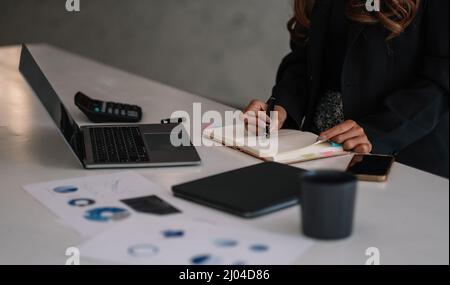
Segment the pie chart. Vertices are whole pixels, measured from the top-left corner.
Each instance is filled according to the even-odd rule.
[[[91,210],[86,211],[85,215],[83,216],[88,220],[98,222],[107,222],[112,220],[115,221],[124,219],[130,216],[130,212],[127,210],[122,208],[110,207],[104,207],[102,208],[95,208]]]
[[[137,244],[139,245],[134,245],[129,247],[128,250],[128,254],[131,256],[140,258],[138,257],[149,257],[153,256],[157,254],[159,250],[158,247],[155,246],[150,244]]]
[[[56,187],[52,190],[54,190],[54,192],[61,193],[61,194],[68,193],[76,192],[78,189],[77,187],[73,186],[58,186],[60,187]]]
[[[85,207],[94,204],[95,202],[94,200],[85,198],[81,198],[77,199],[73,199],[68,202],[69,205],[77,207]]]

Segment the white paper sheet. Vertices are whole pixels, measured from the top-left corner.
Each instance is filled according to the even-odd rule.
[[[22,188],[29,193],[53,212],[65,223],[72,227],[80,234],[86,236],[92,236],[109,228],[119,222],[135,218],[136,212],[125,204],[119,200],[151,195],[155,195],[167,202],[169,196],[159,186],[140,175],[133,172],[122,172],[113,174],[89,176],[78,178],[40,183],[28,185]]]
[[[291,264],[313,243],[300,235],[296,236],[281,235],[251,228],[238,226],[232,227],[215,225],[196,219],[175,216],[158,219],[147,216],[139,216],[136,218],[119,224],[113,228],[100,234],[79,247],[81,258],[88,257],[123,264],[175,265],[206,264],[239,265],[243,264],[264,265]]]

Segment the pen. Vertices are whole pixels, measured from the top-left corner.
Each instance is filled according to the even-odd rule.
[[[276,98],[272,96],[268,101],[267,103],[267,107],[266,114],[269,119],[270,119],[270,116],[271,112],[274,110]],[[266,138],[270,138],[270,120],[267,122],[266,123]]]

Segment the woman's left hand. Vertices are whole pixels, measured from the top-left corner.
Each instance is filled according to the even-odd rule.
[[[329,140],[343,145],[344,150],[348,151],[352,151],[358,153],[370,153],[372,150],[372,145],[365,133],[364,129],[360,126],[353,120],[348,120],[328,130],[321,133],[319,137],[324,140]]]

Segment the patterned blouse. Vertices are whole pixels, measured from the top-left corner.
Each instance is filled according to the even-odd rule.
[[[348,21],[345,10],[346,4],[346,0],[333,0],[333,4],[329,16],[330,22],[327,33],[327,45],[324,51],[324,61],[322,79],[321,83],[323,88],[322,96],[318,101],[313,119],[313,132],[318,134],[335,126],[343,122],[344,120],[343,98],[341,92],[341,77],[347,46]]]
[[[340,92],[328,91],[321,98],[316,110],[315,114],[313,118],[313,127],[312,131],[317,134],[329,129],[343,122],[344,118],[343,106],[342,95]]]

